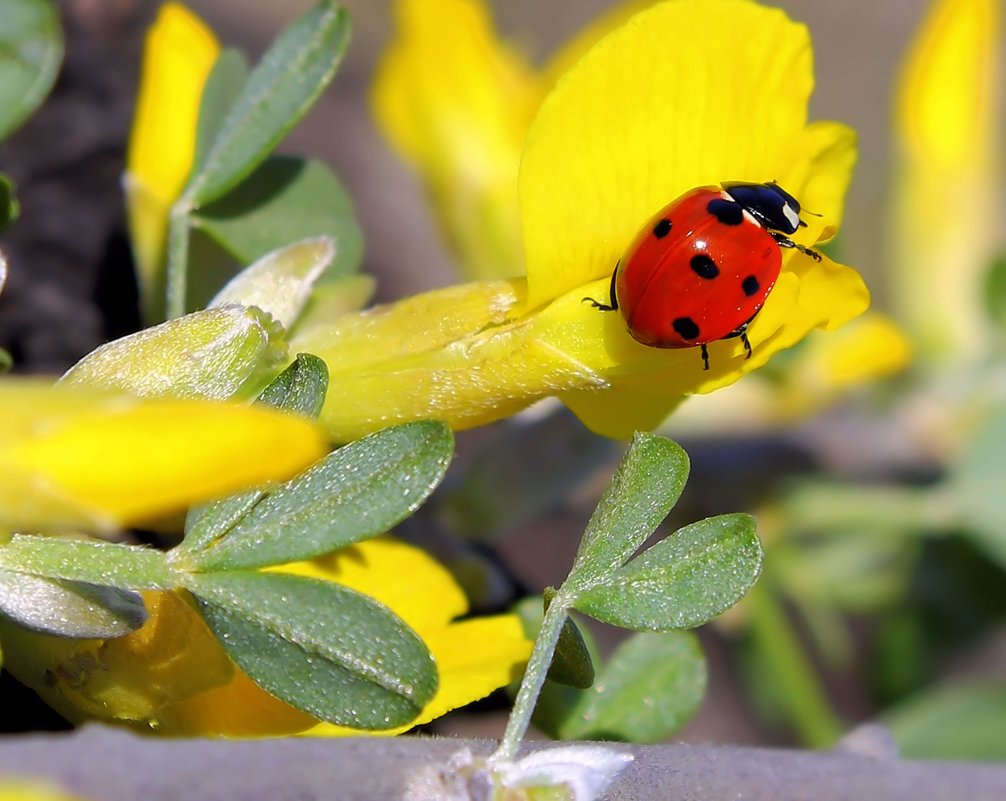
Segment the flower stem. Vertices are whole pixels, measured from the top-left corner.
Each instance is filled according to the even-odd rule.
[[[173,206],[170,215],[167,248],[166,283],[166,319],[181,317],[185,312],[187,281],[189,242],[189,217],[192,207],[187,196],[183,195]]]
[[[560,593],[554,598],[545,611],[541,626],[502,739],[498,748],[490,758],[491,761],[506,761],[514,758],[524,735],[529,727],[531,718],[553,657],[567,614],[568,605]]]
[[[785,714],[804,742],[810,747],[821,748],[832,746],[841,734],[843,727],[832,708],[822,687],[770,583],[763,579],[748,596],[751,609],[751,632],[771,667],[771,673],[779,687],[784,688]]]

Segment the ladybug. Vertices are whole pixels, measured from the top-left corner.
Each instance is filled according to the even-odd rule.
[[[821,255],[789,238],[802,225],[800,203],[776,183],[727,182],[693,189],[661,209],[640,230],[612,273],[609,305],[585,297],[595,308],[604,311],[620,310],[634,339],[645,345],[661,348],[700,347],[705,370],[709,370],[708,343],[739,336],[749,359],[752,351],[746,332],[774,286],[781,268],[781,248],[794,248],[820,262]]]

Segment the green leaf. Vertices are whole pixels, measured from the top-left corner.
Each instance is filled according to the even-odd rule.
[[[296,359],[263,390],[256,402],[314,419],[320,414],[328,384],[328,366],[319,358],[309,354],[299,354]],[[178,559],[181,554],[204,549],[223,536],[255,506],[268,493],[262,489],[253,489],[204,505],[191,507],[185,521],[185,539],[172,552],[172,559]]]
[[[193,177],[182,197],[198,207],[222,197],[255,169],[308,110],[331,80],[344,53],[350,30],[348,14],[331,0],[323,0],[281,34],[249,76],[242,93],[227,114],[201,168]]]
[[[434,661],[420,638],[390,611],[372,599],[336,584],[284,574],[236,571],[192,576],[189,585],[207,622],[233,660],[263,689],[290,705],[322,720],[362,729],[384,729],[403,725],[415,718],[436,691],[437,677]]]
[[[595,688],[579,693],[579,698],[559,728],[559,737],[572,740],[593,739],[618,740],[639,743],[654,743],[667,739],[691,718],[700,706],[706,690],[707,674],[705,658],[697,638],[691,632],[647,633],[635,634],[624,641],[601,670]]]
[[[2,348],[0,348],[0,374],[3,374],[9,371],[13,365],[13,359],[9,352]]]
[[[1006,252],[998,256],[989,267],[985,277],[984,298],[986,312],[990,320],[1001,332],[1006,331]]]
[[[63,55],[62,35],[59,23],[58,4],[49,0],[0,0],[0,79],[0,140],[5,139],[16,128],[40,105],[55,81]]]
[[[996,410],[978,430],[959,463],[948,478],[947,498],[956,500],[961,524],[972,541],[1002,567],[1006,568],[1006,502],[1003,498],[1002,476],[1006,474],[1006,405]]]
[[[0,233],[20,216],[20,206],[16,196],[16,189],[13,180],[7,175],[0,173]],[[0,266],[0,289],[2,289],[4,267]],[[0,68],[0,74],[2,74],[2,68]]]
[[[233,48],[226,48],[220,52],[205,83],[200,102],[197,133],[196,151],[193,163],[193,171],[197,172],[203,166],[229,112],[240,96],[247,80],[249,68],[246,58],[242,52]]]
[[[299,240],[327,235],[336,241],[336,257],[323,278],[327,281],[353,274],[361,263],[363,247],[362,234],[356,220],[353,202],[335,175],[320,162],[288,156],[271,156],[234,189],[192,215],[192,225],[210,237],[243,264],[249,264],[278,248]]]
[[[929,759],[971,761],[1006,761],[1006,684],[998,681],[940,688],[926,692],[901,704],[883,715],[882,721],[888,726],[898,745],[902,756],[908,759]]]
[[[760,571],[762,552],[756,533],[755,519],[744,514],[731,514],[707,519],[687,526],[655,545],[592,588],[577,597],[571,606],[599,620],[628,629],[662,631],[691,628],[709,621],[737,602],[753,585]]]
[[[232,278],[210,301],[208,307],[220,307],[236,303],[261,309],[288,330],[295,324],[308,301],[315,284],[335,256],[335,243],[330,237],[316,237],[284,246],[264,256]]]
[[[594,682],[594,669],[589,650],[577,624],[571,616],[566,616],[547,675],[547,678],[559,684],[579,689],[589,688]],[[543,599],[543,611],[547,608],[555,594],[553,588],[546,588]],[[540,618],[538,624],[540,629]]]
[[[256,402],[314,419],[320,414],[324,402],[328,384],[328,368],[323,360],[311,354],[302,353],[275,379],[260,394]]]
[[[41,577],[0,570],[0,612],[22,628],[41,633],[74,638],[112,638],[122,636],[142,626],[146,619],[146,610],[138,593],[117,588]]]
[[[453,453],[453,437],[449,428],[438,422],[417,422],[386,429],[335,451],[308,471],[275,490],[246,513],[224,537],[202,552],[185,554],[184,560],[191,569],[208,571],[258,567],[308,559],[384,533],[419,507],[443,478]]]
[[[572,617],[567,614],[547,675],[548,679],[564,687],[583,688],[590,687],[594,679],[594,669],[590,646],[581,630]],[[552,588],[545,588],[544,598],[535,596],[522,599],[512,609],[520,618],[526,636],[530,639],[538,638],[545,610],[556,593]]]
[[[665,438],[637,432],[587,526],[572,569],[563,589],[574,593],[599,581],[621,566],[644,542],[665,518],[676,503],[687,480],[689,465],[687,454],[675,443]]]
[[[14,535],[6,545],[0,546],[0,570],[55,579],[60,579],[133,589],[169,589],[175,585],[165,554],[155,549],[96,540],[78,540],[36,535]]]

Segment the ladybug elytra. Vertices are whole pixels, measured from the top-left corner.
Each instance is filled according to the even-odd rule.
[[[804,223],[800,218],[800,203],[776,183],[728,182],[691,190],[661,209],[643,226],[617,264],[612,276],[609,305],[584,297],[602,311],[620,310],[631,334],[639,343],[660,348],[700,347],[705,370],[709,370],[708,343],[739,336],[750,359],[752,350],[746,331],[773,288],[781,270],[781,248],[794,248],[820,261],[821,255],[789,238]]]

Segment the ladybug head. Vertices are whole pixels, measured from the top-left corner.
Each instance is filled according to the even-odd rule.
[[[775,182],[764,183],[728,182],[722,185],[725,192],[768,230],[791,234],[804,224],[799,217],[801,208],[798,201]]]

